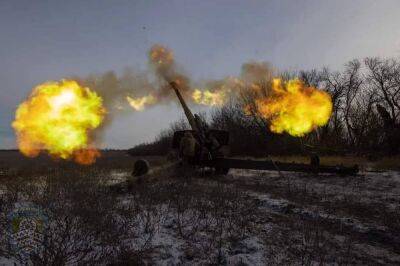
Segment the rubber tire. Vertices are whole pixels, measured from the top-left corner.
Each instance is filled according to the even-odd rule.
[[[149,165],[148,161],[147,161],[143,159],[140,159],[136,161],[134,165],[134,169],[132,173],[132,176],[141,176],[147,174],[149,171]]]

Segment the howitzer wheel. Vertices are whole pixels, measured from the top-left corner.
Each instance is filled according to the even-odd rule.
[[[227,175],[230,169],[229,167],[220,166],[216,166],[218,167],[215,167],[215,173],[219,175]],[[219,158],[224,158],[225,156],[225,155],[222,150],[219,150],[215,152],[215,156]]]
[[[134,165],[134,169],[132,173],[132,176],[139,176],[147,174],[149,170],[149,165],[148,161],[147,161],[143,159],[140,159],[136,161]]]

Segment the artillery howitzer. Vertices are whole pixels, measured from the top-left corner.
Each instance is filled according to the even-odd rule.
[[[253,160],[230,158],[226,158],[223,152],[224,148],[229,144],[229,132],[222,130],[209,129],[208,125],[196,114],[194,115],[188,107],[181,94],[177,82],[170,82],[169,84],[176,94],[179,100],[191,128],[190,130],[175,131],[172,142],[172,148],[178,151],[179,157],[188,165],[202,167],[208,167],[214,169],[216,173],[223,174],[227,174],[230,168],[237,169],[272,170],[281,171],[307,172],[312,173],[335,173],[345,175],[355,175],[358,171],[358,166],[349,167],[339,166],[324,166],[319,164],[319,157],[316,155],[311,156],[310,164],[288,163],[269,160]],[[185,159],[185,154],[182,154],[182,144],[188,135],[194,142],[195,149],[193,153]],[[149,169],[148,163],[143,160],[138,160],[135,164],[133,175],[139,176],[147,173]]]

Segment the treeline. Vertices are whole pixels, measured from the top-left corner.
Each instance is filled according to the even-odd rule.
[[[315,151],[321,154],[336,154],[387,155],[399,153],[400,148],[400,61],[395,59],[366,58],[362,60],[353,60],[347,63],[342,71],[331,71],[326,68],[318,70],[279,73],[283,80],[296,77],[300,79],[306,84],[328,91],[332,97],[333,107],[333,112],[328,124],[301,138],[296,138],[286,134],[274,134],[269,129],[269,122],[261,117],[257,112],[245,115],[243,106],[254,104],[255,96],[247,89],[224,106],[214,110],[208,116],[208,122],[212,128],[223,129],[230,131],[230,149],[232,155],[244,155],[263,156],[267,154],[300,154]],[[170,128],[164,131],[151,143],[138,145],[130,151],[138,155],[165,154],[170,150],[170,144],[174,130],[187,128],[187,124],[182,120],[172,124]],[[271,74],[255,82],[267,96],[271,88]]]

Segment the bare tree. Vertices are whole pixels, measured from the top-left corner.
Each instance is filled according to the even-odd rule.
[[[400,66],[399,62],[393,59],[365,58],[365,64],[368,70],[366,79],[375,90],[377,94],[378,100],[383,106],[389,110],[390,118],[392,121],[392,123],[396,123],[399,117],[400,113]]]

